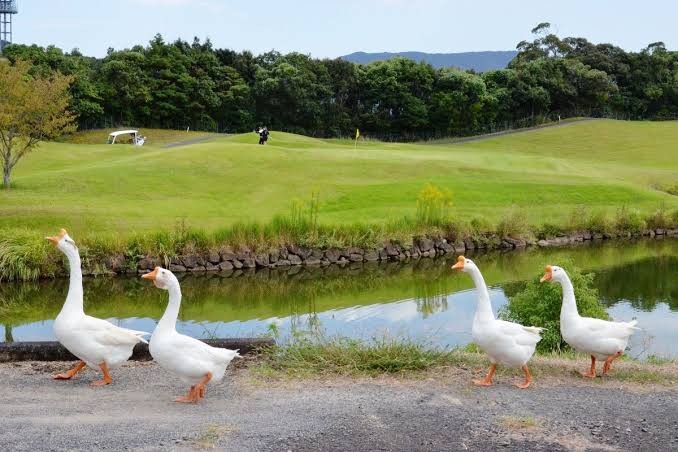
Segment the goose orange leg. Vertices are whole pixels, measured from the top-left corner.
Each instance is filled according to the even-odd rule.
[[[190,388],[186,396],[179,397],[174,401],[182,403],[196,403],[202,398],[204,398],[205,392],[205,385],[210,381],[213,373],[209,372],[204,375],[198,383]]]
[[[525,389],[529,387],[532,381],[532,377],[527,366],[528,365],[523,365],[521,369],[522,369],[525,375],[525,381],[522,383],[516,383],[515,386],[521,389]]]
[[[206,388],[206,384],[210,381],[212,377],[212,374],[213,373],[209,372],[197,383],[196,388],[199,398],[204,398],[205,396]]]
[[[103,379],[98,381],[95,381],[90,384],[93,386],[103,386],[112,383],[112,379],[109,373],[108,368],[108,367],[105,361],[100,364],[100,365],[103,375]]]
[[[591,355],[591,365],[589,370],[588,373],[580,372],[580,374],[584,377],[591,378],[595,378],[596,376],[596,370],[595,363],[596,365],[596,360],[595,356]]]
[[[79,361],[74,367],[66,372],[54,375],[53,374],[53,379],[58,380],[68,380],[72,378],[87,365],[83,361]]]
[[[497,367],[496,363],[492,363],[489,369],[488,373],[484,379],[480,380],[473,380],[473,383],[478,386],[488,386],[492,385],[492,379]]]
[[[613,361],[621,356],[622,356],[623,352],[620,351],[613,355],[608,357],[605,361],[603,369],[603,376],[606,376],[610,369]]]

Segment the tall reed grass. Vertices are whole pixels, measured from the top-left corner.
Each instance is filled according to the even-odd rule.
[[[545,238],[563,233],[586,231],[598,233],[637,233],[648,227],[665,229],[678,228],[678,210],[670,212],[662,205],[650,216],[644,217],[632,208],[620,207],[614,214],[581,206],[574,209],[565,224],[528,225],[523,210],[513,207],[494,225],[483,218],[475,218],[467,222],[455,221],[450,218],[451,194],[432,185],[427,185],[422,191],[417,203],[417,216],[373,223],[331,224],[322,222],[319,196],[315,192],[308,202],[295,201],[287,213],[276,215],[269,223],[244,222],[213,231],[207,231],[181,221],[171,230],[139,233],[132,232],[122,237],[111,234],[102,234],[74,237],[78,244],[84,265],[95,274],[107,272],[104,262],[113,256],[124,256],[131,266],[144,255],[157,257],[167,264],[174,256],[247,247],[251,250],[265,252],[283,245],[293,245],[323,248],[359,247],[364,249],[381,247],[385,241],[394,241],[409,246],[415,236],[443,236],[450,239],[471,238],[479,242],[486,242],[507,236],[518,238],[540,237]],[[0,229],[0,280],[28,280],[52,276],[58,271],[63,256],[46,242],[42,236],[28,230]]]

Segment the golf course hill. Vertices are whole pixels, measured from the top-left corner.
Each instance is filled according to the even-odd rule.
[[[389,238],[407,242],[417,235],[440,235],[452,238],[490,233],[538,238],[574,230],[629,231],[678,226],[678,166],[678,122],[636,122],[605,120],[581,120],[543,128],[460,142],[383,143],[372,139],[365,132],[359,140],[317,139],[272,130],[268,144],[259,146],[257,133],[231,135],[142,129],[148,143],[144,146],[91,144],[104,142],[109,130],[81,132],[62,142],[46,142],[17,165],[11,189],[0,192],[0,226],[4,242],[0,244],[0,256],[35,241],[64,227],[100,256],[110,250],[140,254],[162,248],[171,255],[190,242],[197,248],[245,245],[252,247],[302,241],[305,245],[330,246],[375,245]],[[24,260],[38,259],[24,249]],[[35,256],[49,252],[41,248]]]

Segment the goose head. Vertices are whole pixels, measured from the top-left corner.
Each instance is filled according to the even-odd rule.
[[[556,282],[560,283],[566,276],[565,270],[560,267],[551,265],[547,265],[545,268],[545,273],[540,280],[541,283],[548,281],[551,282]]]
[[[66,230],[62,228],[58,235],[45,238],[52,243],[61,251],[65,254],[70,255],[74,253],[78,254],[78,248],[73,240],[68,234]]]
[[[171,286],[179,284],[177,279],[175,275],[170,271],[161,267],[155,267],[155,269],[149,273],[143,275],[140,277],[153,281],[154,285],[159,288],[165,290],[169,290]]]
[[[456,263],[450,268],[468,273],[472,272],[474,270],[478,270],[478,269],[474,262],[470,259],[466,258],[463,256],[459,256]]]

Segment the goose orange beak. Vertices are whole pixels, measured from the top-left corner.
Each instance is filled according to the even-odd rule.
[[[456,263],[450,268],[457,270],[462,270],[464,267],[465,257],[463,256],[459,256]]]
[[[552,268],[549,264],[549,266],[546,266],[544,276],[540,279],[540,283],[546,282],[547,281],[551,281],[552,277]]]
[[[45,239],[51,242],[55,245],[57,245],[62,238],[67,234],[66,230],[62,228],[57,236],[45,237]]]
[[[159,267],[155,267],[155,268],[152,272],[145,274],[144,273],[141,277],[144,279],[148,279],[154,281],[156,280],[159,269]]]

